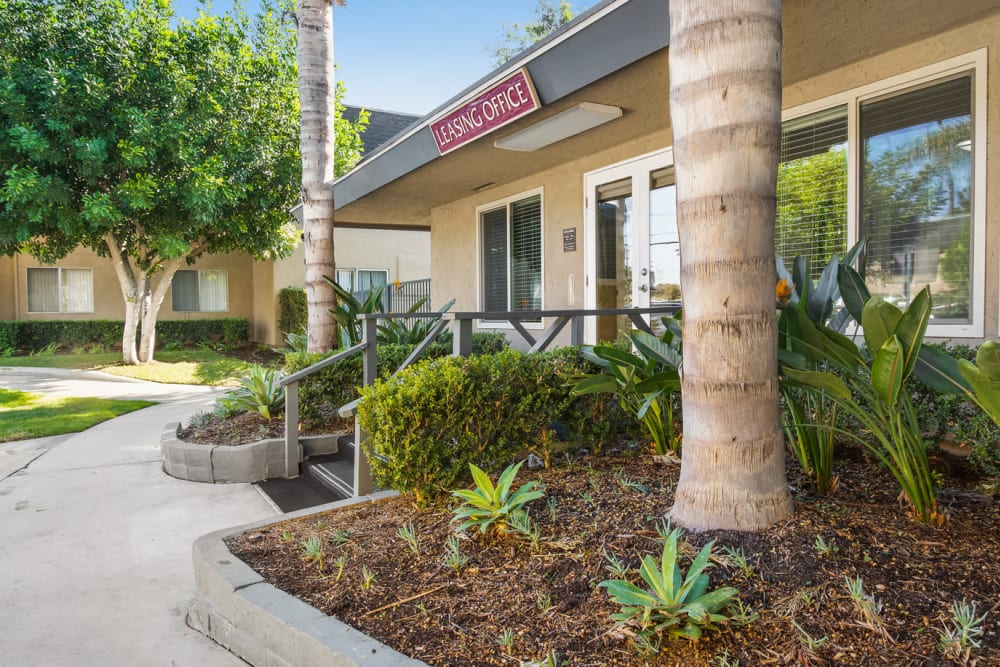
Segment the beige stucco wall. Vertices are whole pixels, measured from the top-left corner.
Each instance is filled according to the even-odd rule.
[[[456,297],[455,311],[480,309],[477,271],[476,207],[537,188],[543,188],[543,252],[544,308],[583,307],[584,282],[584,174],[671,145],[666,108],[659,129],[644,136],[496,187],[489,188],[432,210],[432,291],[435,304]],[[995,138],[1000,130],[1000,11],[976,18],[975,22],[899,46],[900,34],[889,30],[869,30],[869,39],[885,38],[894,48],[860,60],[854,60],[854,52],[828,53],[829,62],[851,62],[830,71],[798,79],[802,74],[815,71],[823,57],[809,46],[822,34],[837,29],[836,19],[827,8],[824,14],[804,14],[802,6],[816,3],[799,1],[792,13],[792,23],[785,26],[786,34],[792,33],[790,54],[786,48],[786,70],[796,82],[785,87],[783,107],[790,108],[989,46],[987,123],[989,135]],[[985,330],[988,338],[997,336],[1000,301],[1000,186],[987,191],[987,209]],[[667,84],[665,50],[628,68]],[[997,183],[1000,160],[1000,140],[987,142],[987,184]],[[577,227],[577,252],[563,253],[562,229]],[[928,32],[925,22],[907,19],[905,27],[916,34]],[[828,21],[813,21],[806,30],[797,21],[821,15]],[[576,284],[571,297],[568,286],[571,273]],[[869,3],[863,10],[871,13],[874,3]],[[605,89],[613,90],[613,84],[601,82]],[[801,58],[801,62],[788,64],[788,59]],[[559,342],[566,342],[569,336],[564,334]],[[888,12],[884,19],[893,20]]]
[[[11,320],[15,318],[16,314],[16,293],[15,284],[16,266],[14,257],[0,256],[0,320]]]
[[[277,294],[282,287],[304,285],[304,252],[301,243],[290,257],[275,262],[269,261],[255,262],[250,256],[239,253],[203,256],[193,265],[182,269],[219,269],[228,271],[229,307],[228,312],[174,312],[171,306],[171,292],[167,293],[158,317],[164,320],[245,317],[250,319],[252,339],[261,342],[279,345]],[[27,313],[26,268],[45,266],[31,256],[0,257],[0,319],[123,319],[124,307],[118,282],[110,261],[89,250],[78,249],[52,266],[68,268],[89,268],[93,270],[94,313]],[[335,237],[337,266],[344,268],[387,269],[391,280],[412,280],[430,277],[430,233],[425,231],[338,229]]]
[[[78,249],[52,265],[44,265],[31,256],[25,255],[5,259],[0,266],[0,274],[4,273],[4,263],[14,265],[13,278],[7,286],[0,281],[0,294],[5,301],[16,302],[15,306],[9,309],[9,319],[36,319],[40,320],[57,319],[79,320],[88,319],[124,319],[124,306],[118,281],[110,259],[99,257],[92,250]],[[80,269],[91,268],[93,273],[94,309],[93,313],[28,313],[27,308],[27,286],[26,277],[28,268],[47,266]],[[192,266],[185,266],[181,269],[205,269],[224,270],[228,271],[229,309],[225,312],[174,312],[171,306],[171,294],[169,289],[159,313],[159,320],[208,319],[231,317],[252,317],[252,260],[248,255],[235,254],[205,255]]]

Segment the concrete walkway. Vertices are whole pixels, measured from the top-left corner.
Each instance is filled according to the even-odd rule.
[[[195,593],[190,551],[194,540],[204,533],[269,517],[275,512],[252,486],[199,484],[170,478],[160,471],[159,436],[166,422],[187,420],[192,414],[209,408],[220,390],[203,387],[168,385],[118,379],[104,374],[0,367],[0,387],[61,395],[152,399],[162,403],[109,421],[77,434],[0,445],[0,665],[12,667],[53,666],[231,666],[246,664],[185,625],[186,610]]]

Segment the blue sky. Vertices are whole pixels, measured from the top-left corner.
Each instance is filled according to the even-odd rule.
[[[339,78],[347,87],[346,102],[357,106],[418,114],[428,112],[492,70],[495,66],[487,51],[501,40],[504,25],[533,20],[537,0],[349,0],[347,7],[335,9],[334,46]],[[173,0],[177,16],[196,17],[200,3],[196,0]],[[572,0],[571,6],[577,14],[595,4],[596,0]],[[232,6],[232,0],[214,0],[212,13],[223,13]],[[247,0],[246,5],[251,14],[259,5],[259,0]]]

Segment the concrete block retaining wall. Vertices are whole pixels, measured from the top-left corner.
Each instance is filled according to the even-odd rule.
[[[269,439],[247,444],[233,446],[190,443],[179,440],[177,434],[180,424],[174,421],[166,426],[161,436],[161,455],[164,472],[174,477],[191,481],[215,483],[240,482],[250,483],[285,476],[285,462],[284,457],[285,443],[283,439]],[[299,457],[337,453],[339,435],[305,436],[300,439],[302,453]]]
[[[262,577],[230,553],[224,542],[226,538],[279,521],[392,496],[393,492],[380,492],[371,496],[345,500],[260,522],[209,534],[198,539],[192,548],[196,583],[196,597],[189,614],[188,623],[254,666],[364,667],[426,667],[425,663],[406,656],[265,582]]]

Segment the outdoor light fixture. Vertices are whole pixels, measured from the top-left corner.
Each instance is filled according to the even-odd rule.
[[[622,116],[622,111],[620,107],[587,102],[583,102],[495,142],[497,148],[518,151],[533,151],[598,126]]]

